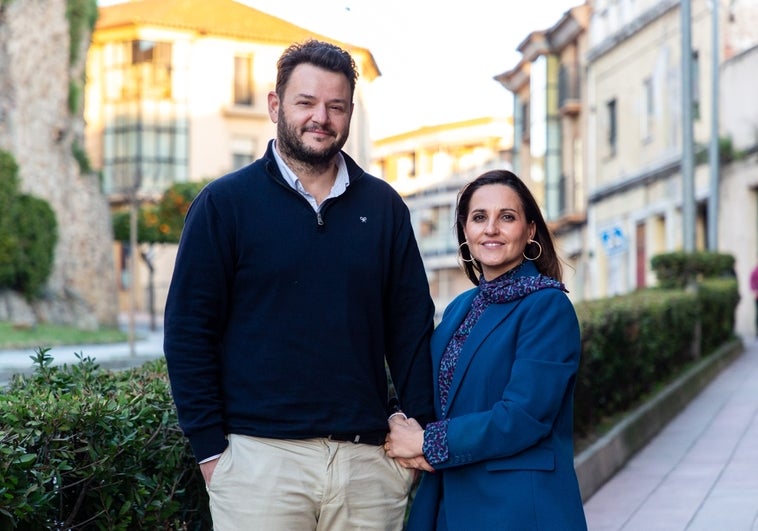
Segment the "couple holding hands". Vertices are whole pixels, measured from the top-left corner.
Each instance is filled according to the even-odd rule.
[[[422,476],[407,521],[408,530],[586,530],[586,525],[573,460],[573,395],[581,348],[578,320],[561,281],[561,268],[552,237],[533,195],[518,177],[505,169],[486,172],[464,187],[457,199],[455,228],[463,269],[475,287],[454,298],[434,330],[434,306],[406,204],[387,183],[366,173],[341,149],[347,140],[358,73],[352,55],[333,44],[312,40],[289,47],[279,59],[276,87],[268,95],[268,113],[278,132],[261,158],[208,184],[193,202],[187,215],[165,310],[164,347],[179,422],[192,447],[206,483],[214,530],[401,530],[406,523],[406,505],[419,469]],[[387,415],[387,362],[403,414]]]

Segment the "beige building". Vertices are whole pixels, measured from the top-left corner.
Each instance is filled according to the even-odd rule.
[[[457,262],[457,242],[454,230],[454,215],[457,195],[462,186],[488,169],[501,168],[509,169],[513,127],[511,119],[498,117],[483,117],[467,120],[424,127],[375,141],[372,150],[372,172],[390,182],[403,196],[411,212],[412,221],[427,273],[438,319],[449,302],[457,295],[472,286]]]
[[[556,235],[560,250],[569,263],[566,278],[573,299],[604,297],[655,284],[649,261],[656,254],[683,249],[682,118],[682,27],[679,0],[593,0],[569,10],[552,28],[531,32],[518,48],[523,58],[515,68],[495,77],[514,94],[514,168],[533,188]],[[721,0],[719,5],[720,119],[719,137],[732,140],[734,160],[721,161],[717,207],[717,251],[734,254],[742,298],[737,313],[737,332],[755,335],[755,305],[748,274],[758,262],[758,104],[755,95],[755,73],[758,66],[758,3],[753,0]],[[695,235],[696,249],[710,248],[707,234],[710,175],[706,149],[711,139],[712,39],[711,4],[705,0],[692,0],[691,13],[693,102]]]
[[[287,46],[311,37],[336,43],[350,50],[359,70],[351,132],[346,149],[361,165],[368,168],[370,143],[366,109],[366,85],[381,74],[369,50],[336,41],[231,0],[137,0],[101,7],[88,55],[85,112],[87,149],[94,167],[102,172],[102,185],[113,206],[124,202],[135,188],[141,201],[157,198],[173,183],[215,178],[261,156],[276,132],[267,112],[267,94],[275,87],[276,61]],[[173,249],[163,245],[156,253],[156,303],[161,310],[173,262]],[[145,269],[138,270],[138,307],[144,310],[146,294]],[[117,262],[121,279],[128,263],[119,246]]]
[[[590,294],[586,265],[588,261],[585,231],[586,225],[586,186],[584,164],[584,118],[587,112],[587,97],[584,85],[585,58],[587,50],[587,31],[590,15],[590,6],[581,5],[568,10],[550,29],[531,32],[517,48],[523,57],[514,68],[495,77],[514,97],[514,128],[513,161],[514,171],[528,184],[541,206],[547,222],[556,237],[557,250],[564,263],[564,279],[572,299],[582,299]]]
[[[588,96],[590,108],[587,118],[588,245],[593,254],[589,264],[593,297],[608,296],[655,284],[650,265],[651,256],[686,248],[683,212],[685,194],[682,173],[683,137],[682,42],[681,2],[677,0],[597,0],[593,2],[587,75]],[[738,310],[738,332],[745,333],[753,311],[752,294],[745,290],[756,255],[756,201],[754,169],[749,162],[722,166],[716,212],[710,212],[711,178],[706,148],[714,135],[744,139],[746,109],[753,109],[754,77],[747,68],[721,67],[733,75],[721,80],[719,100],[726,111],[718,131],[712,131],[712,55],[714,51],[711,3],[707,0],[691,1],[692,80],[692,107],[695,162],[693,179],[694,197],[694,245],[697,250],[714,249],[735,255],[743,299]],[[719,1],[717,54],[721,65],[757,41],[758,3],[753,0]],[[708,242],[709,216],[717,216],[717,242]]]
[[[720,75],[720,112],[721,136],[731,138],[736,160],[723,165],[720,181],[719,192],[720,203],[718,240],[720,249],[735,256],[741,298],[737,311],[736,331],[749,338],[757,334],[755,297],[750,288],[750,274],[753,268],[758,265],[758,100],[756,96],[756,73],[758,69],[758,34],[752,40],[752,47],[726,59],[722,64]],[[742,41],[747,46],[750,41]]]

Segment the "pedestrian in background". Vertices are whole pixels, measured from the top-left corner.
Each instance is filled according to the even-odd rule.
[[[755,301],[755,319],[756,335],[758,335],[758,265],[751,271],[750,282],[750,286],[753,293],[753,297]]]
[[[437,419],[424,428],[412,419],[393,418],[385,449],[391,457],[421,459],[425,472],[411,508],[408,530],[586,530],[586,520],[573,462],[573,396],[581,349],[579,323],[562,281],[561,267],[551,235],[532,194],[517,176],[507,171],[489,171],[468,184],[459,195],[456,216],[456,230],[465,272],[476,287],[458,296],[447,308],[431,339]]]
[[[182,235],[165,310],[165,353],[180,424],[189,440],[207,485],[215,530],[400,530],[414,473],[386,456],[382,448],[390,416],[385,358],[403,410],[424,424],[434,416],[428,343],[433,326],[433,303],[407,208],[399,195],[385,182],[366,173],[341,149],[348,137],[357,72],[349,52],[331,44],[312,40],[289,47],[279,59],[275,91],[268,94],[268,110],[278,132],[262,158],[207,185],[190,206]]]

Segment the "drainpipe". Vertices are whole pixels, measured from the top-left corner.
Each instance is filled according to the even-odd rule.
[[[694,190],[693,119],[691,22],[691,0],[681,0],[682,62],[682,161],[681,165],[682,177],[682,212],[683,234],[683,247],[685,252],[695,252],[695,213]]]
[[[711,108],[711,135],[709,147],[710,189],[708,200],[708,249],[714,252],[718,250],[719,185],[719,173],[720,169],[719,152],[719,108],[720,68],[719,53],[720,49],[719,36],[719,23],[718,10],[719,0],[711,0],[712,43]]]

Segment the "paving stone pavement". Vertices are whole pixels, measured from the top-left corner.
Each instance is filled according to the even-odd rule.
[[[676,417],[585,503],[589,531],[758,531],[758,339],[743,338],[744,352],[727,367]]]
[[[117,369],[138,366],[150,360],[163,356],[163,336],[162,319],[155,318],[155,330],[151,330],[149,315],[139,314],[135,318],[136,339],[132,346],[129,342],[109,344],[93,344],[58,346],[52,347],[49,353],[53,358],[53,365],[59,365],[66,364],[70,365],[78,363],[77,353],[94,359],[103,368]],[[35,353],[34,347],[25,349],[5,350],[0,351],[0,387],[6,386],[14,374],[30,374],[34,370],[32,358]],[[122,315],[119,320],[122,329],[128,330],[128,316]]]

